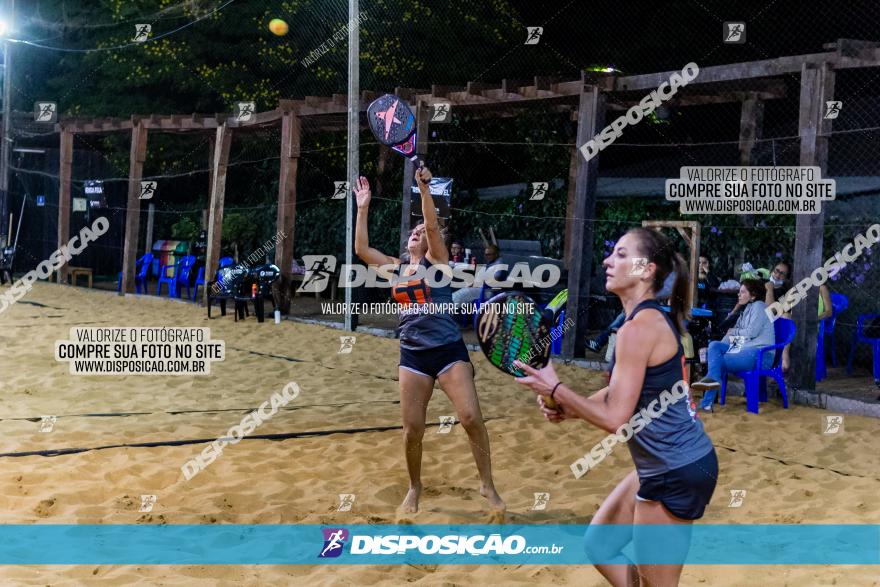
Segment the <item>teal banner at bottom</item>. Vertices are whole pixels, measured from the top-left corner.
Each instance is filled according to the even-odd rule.
[[[771,564],[800,565],[880,565],[880,525],[538,525],[58,525],[0,525],[0,564],[297,564],[451,564],[538,564],[581,565],[601,563],[762,565]]]

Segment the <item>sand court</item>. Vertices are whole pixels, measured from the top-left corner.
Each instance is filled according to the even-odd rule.
[[[351,353],[339,354],[341,330],[286,321],[281,324],[233,321],[232,316],[207,320],[205,310],[194,305],[39,283],[24,299],[0,315],[0,515],[6,524],[201,524],[588,523],[606,495],[633,466],[626,448],[620,446],[594,470],[576,480],[568,466],[603,438],[604,433],[581,423],[547,424],[535,408],[532,395],[473,352],[478,392],[491,443],[495,481],[509,509],[503,520],[490,514],[482,497],[466,434],[458,424],[441,434],[440,418],[455,415],[449,400],[437,389],[429,406],[422,473],[425,486],[419,514],[403,516],[396,511],[406,491],[397,384],[398,341],[357,333]],[[821,434],[824,411],[796,405],[785,411],[773,399],[756,415],[746,413],[742,398],[733,397],[714,414],[700,414],[719,455],[721,477],[703,523],[880,524],[876,498],[880,488],[880,455],[875,449],[877,420],[847,415],[841,434]],[[174,585],[257,584],[371,585],[488,583],[602,585],[603,578],[590,566],[335,566],[330,574],[320,566],[5,566],[0,571],[4,584],[129,584],[136,581]],[[226,357],[205,376],[132,375],[124,376],[70,375],[67,364],[54,359],[54,341],[68,338],[70,326],[116,327],[177,326],[211,328],[211,339],[225,341]],[[812,566],[685,566],[681,584],[878,585],[877,568]],[[180,467],[293,380],[302,392],[237,444],[228,444],[220,455],[189,481]],[[560,365],[559,376],[583,392],[604,386],[605,374]],[[546,510],[533,510],[536,492],[550,493]],[[350,511],[339,511],[341,493],[355,495]],[[730,507],[731,491],[746,491],[740,506]],[[151,511],[142,511],[142,495],[156,495]]]

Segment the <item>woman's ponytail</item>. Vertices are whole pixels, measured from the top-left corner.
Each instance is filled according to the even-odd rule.
[[[671,313],[677,330],[681,334],[685,334],[684,321],[687,313],[688,291],[690,281],[689,268],[682,256],[674,251],[672,242],[663,235],[659,231],[643,227],[639,227],[627,231],[639,241],[639,252],[657,267],[652,286],[655,293],[660,292],[667,277],[674,272],[675,277],[670,298]]]

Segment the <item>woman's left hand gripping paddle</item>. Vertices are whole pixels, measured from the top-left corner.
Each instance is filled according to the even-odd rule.
[[[541,369],[536,369],[520,361],[514,361],[514,365],[527,375],[514,379],[517,383],[526,385],[536,394],[539,407],[545,418],[554,423],[558,423],[565,419],[575,416],[566,410],[564,406],[551,399],[551,393],[560,381],[551,362]]]

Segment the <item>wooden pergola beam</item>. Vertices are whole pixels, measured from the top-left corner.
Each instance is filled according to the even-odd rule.
[[[214,151],[214,158],[212,176],[212,187],[209,210],[208,233],[208,240],[205,271],[206,282],[216,274],[219,263],[220,251],[222,239],[222,225],[224,209],[226,178],[230,148],[232,139],[232,130],[224,124],[217,128]],[[207,305],[208,288],[204,287],[203,298]]]
[[[59,157],[60,161],[59,184],[58,229],[57,234],[58,248],[66,246],[69,240],[69,234],[71,203],[71,182],[73,151],[73,133],[62,127],[60,138],[60,146]],[[68,265],[64,264],[58,270],[57,279],[58,283],[67,283]]]
[[[137,262],[140,221],[140,204],[141,182],[143,174],[143,167],[146,156],[148,132],[143,120],[133,121],[132,136],[130,152],[130,163],[129,180],[126,213],[126,228],[124,241],[122,275],[121,294],[134,292],[135,266]]]
[[[806,66],[818,67],[825,63],[837,70],[841,69],[880,66],[880,48],[861,48],[853,54],[842,54],[840,51],[781,57],[757,61],[705,67],[700,69],[698,77],[690,82],[689,86],[718,82],[782,76],[786,74],[799,73]],[[662,83],[669,80],[671,75],[681,70],[630,76],[609,78],[611,87],[606,88],[610,91],[654,90]],[[853,47],[852,41],[843,45],[847,47]]]

